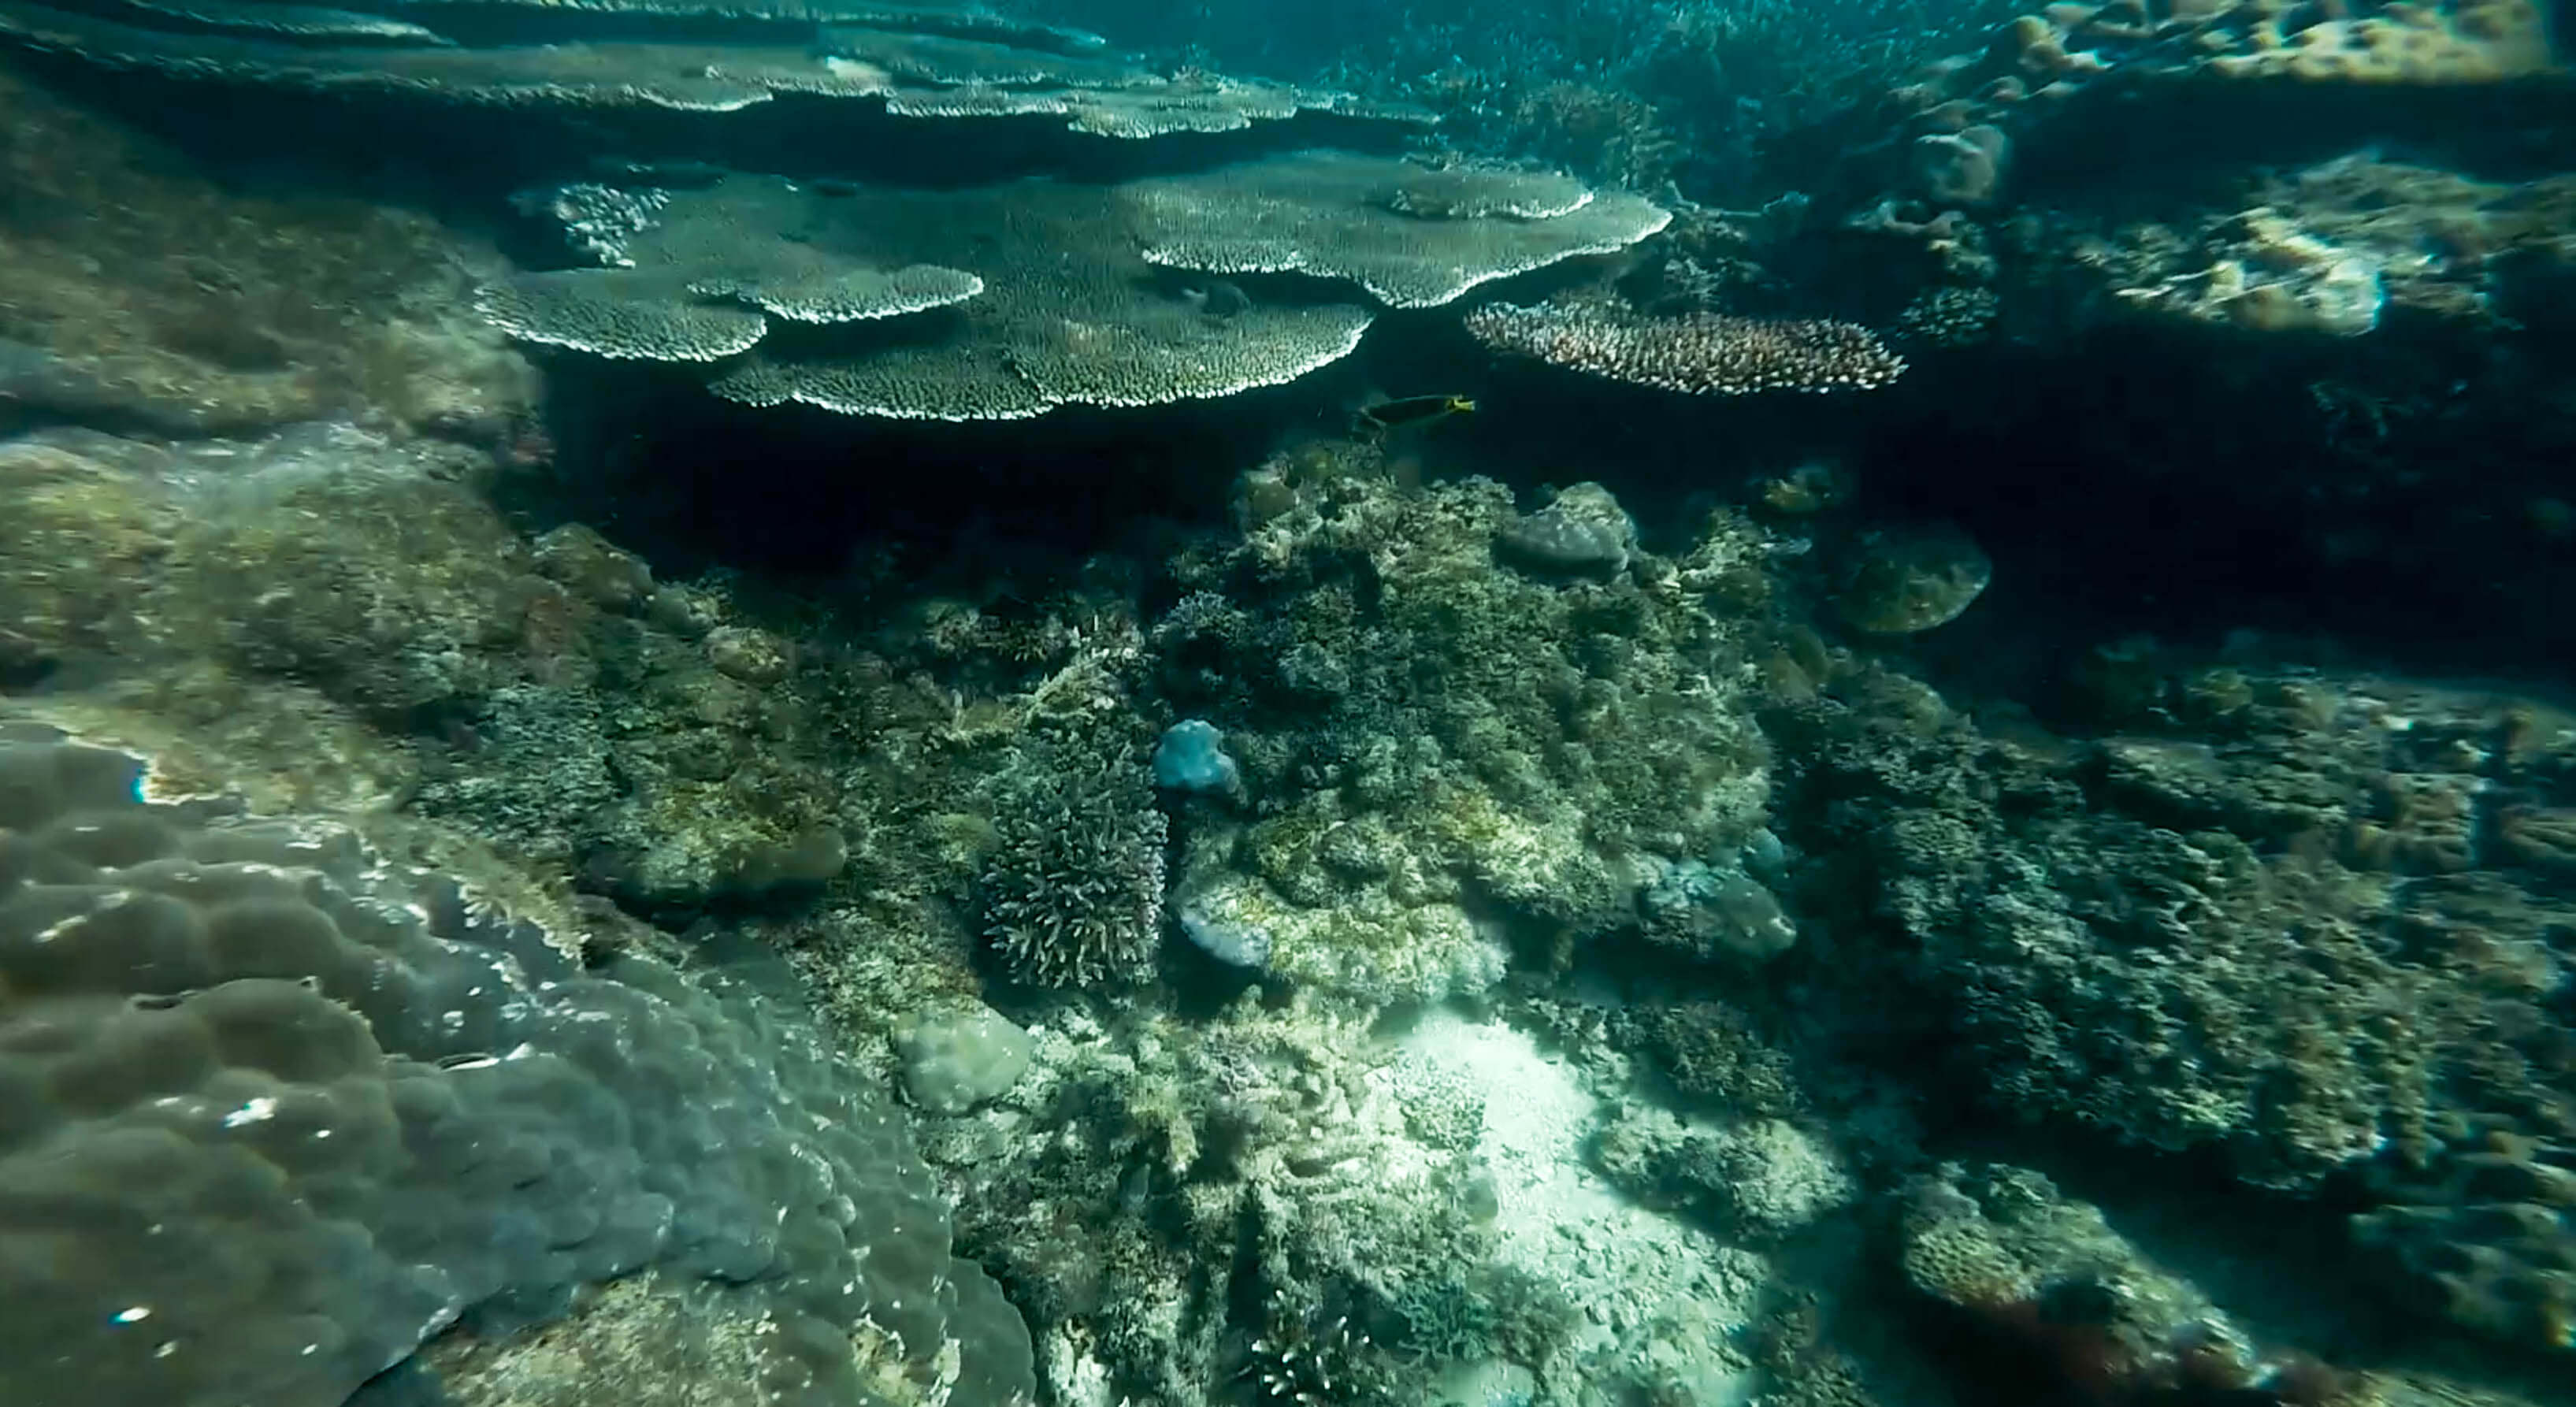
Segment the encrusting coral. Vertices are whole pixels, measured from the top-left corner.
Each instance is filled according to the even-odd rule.
[[[346,419],[394,433],[422,433],[495,444],[520,431],[537,404],[536,375],[523,356],[465,306],[471,284],[507,268],[497,251],[422,214],[333,196],[250,192],[198,172],[170,145],[114,123],[15,71],[0,71],[0,183],[10,194],[0,209],[0,429],[65,421],[184,437],[243,434],[303,421]]]

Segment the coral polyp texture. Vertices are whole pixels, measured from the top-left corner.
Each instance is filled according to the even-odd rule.
[[[1838,321],[1757,319],[1700,312],[1676,317],[1642,317],[1605,304],[1546,303],[1530,307],[1496,304],[1476,309],[1465,319],[1468,331],[1488,347],[1604,378],[1684,394],[1743,394],[1773,391],[1820,392],[1873,389],[1893,383],[1906,364],[1866,328]]]
[[[1218,396],[1291,380],[1351,353],[1375,315],[1333,280],[1350,280],[1397,307],[1444,302],[1480,282],[1641,239],[1664,223],[1664,212],[1632,196],[1596,195],[1561,177],[1443,171],[1393,158],[1308,151],[1114,186],[1042,178],[944,190],[835,186],[828,193],[769,177],[734,175],[693,190],[624,191],[596,185],[566,187],[523,200],[609,268],[524,275],[487,287],[479,303],[489,318],[521,336],[615,356],[714,361],[761,344],[714,379],[717,394],[758,406],[797,401],[848,414],[973,421],[1031,416],[1065,404],[1139,406]],[[762,340],[770,317],[842,325],[783,349]],[[1311,274],[1246,291],[1221,276],[1254,269]]]
[[[580,1286],[655,1268],[733,1287],[771,1326],[761,1371],[780,1402],[1012,1404],[1032,1392],[1026,1329],[978,1269],[951,1256],[947,1212],[901,1118],[794,1014],[721,973],[688,974],[634,952],[587,970],[538,926],[508,917],[453,880],[389,864],[342,829],[310,819],[245,819],[212,802],[145,803],[142,760],[18,725],[0,726],[0,1303],[0,1401],[212,1407],[251,1401],[333,1404],[455,1322],[501,1327],[563,1313]]]

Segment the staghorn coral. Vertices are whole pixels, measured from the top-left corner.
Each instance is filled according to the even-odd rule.
[[[1817,393],[1877,388],[1893,382],[1906,365],[1864,328],[1841,322],[1751,319],[1711,313],[1648,319],[1600,304],[1550,303],[1530,307],[1496,304],[1476,309],[1465,319],[1468,331],[1490,348],[1605,378],[1679,393],[1736,395],[1773,391]]]

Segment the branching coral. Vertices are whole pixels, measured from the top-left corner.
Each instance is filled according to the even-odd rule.
[[[1150,977],[1163,922],[1165,820],[1155,805],[1141,757],[1091,754],[1069,748],[1034,750],[1009,781],[994,823],[998,841],[982,877],[986,933],[1021,979],[1046,987],[1135,983]]]

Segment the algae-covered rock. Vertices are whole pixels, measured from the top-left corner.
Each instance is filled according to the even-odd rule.
[[[338,197],[247,195],[195,174],[185,157],[60,98],[13,70],[0,72],[0,179],[12,193],[0,217],[0,426],[66,421],[182,435],[247,434],[307,419],[355,419],[380,429],[464,436],[490,444],[516,432],[535,408],[535,373],[465,302],[473,283],[506,267],[497,252],[422,215]]]
[[[837,878],[850,854],[824,771],[798,727],[802,697],[781,679],[754,685],[720,672],[704,646],[637,614],[651,579],[643,564],[589,533],[559,529],[532,544],[474,487],[491,473],[489,456],[457,444],[393,437],[344,424],[311,424],[250,440],[158,443],[59,426],[0,445],[0,671],[27,683],[59,676],[87,687],[58,694],[154,714],[203,738],[227,733],[249,752],[344,801],[402,791],[428,812],[471,822],[641,908],[679,908],[816,887]],[[435,740],[425,749],[376,739],[304,750],[316,736],[353,727]]]
[[[1033,1049],[1028,1034],[995,1011],[980,1007],[969,1011],[918,1013],[896,1027],[892,1038],[904,1066],[905,1089],[916,1105],[937,1114],[958,1114],[1007,1093],[1029,1067]]]

